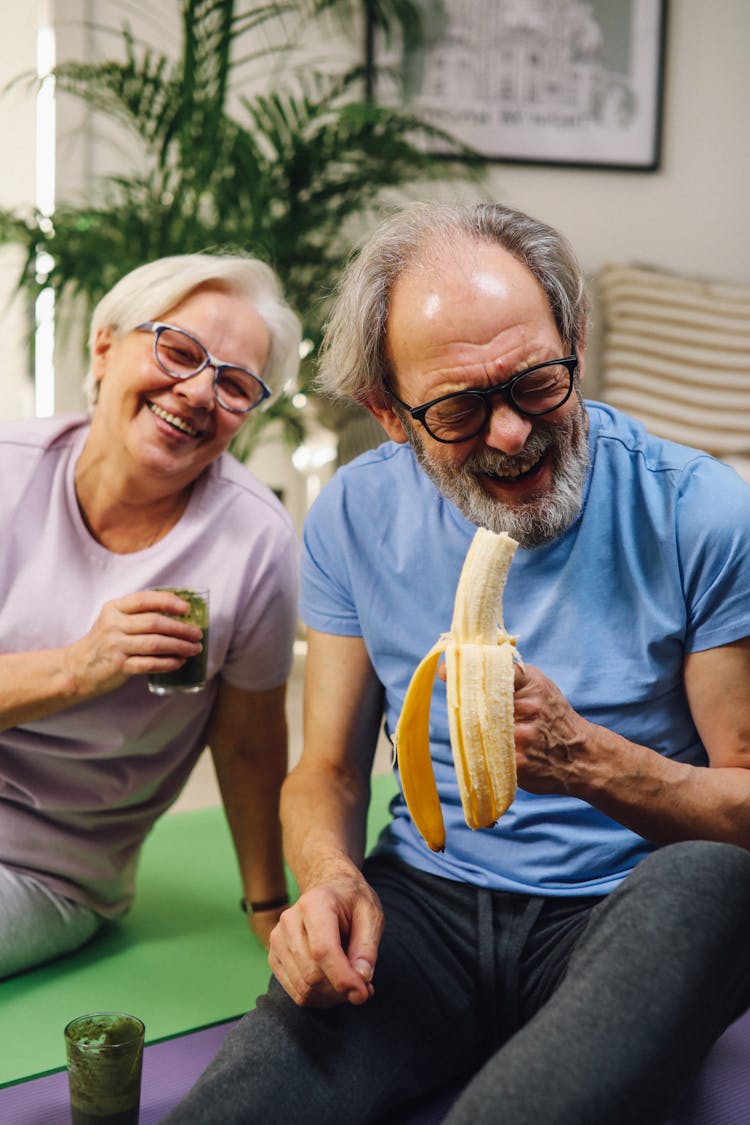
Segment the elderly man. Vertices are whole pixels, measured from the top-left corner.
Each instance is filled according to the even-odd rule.
[[[703,453],[655,439],[631,418],[582,398],[587,310],[580,268],[564,238],[544,224],[502,206],[457,207],[423,204],[386,221],[344,276],[321,361],[322,386],[365,404],[392,440],[341,469],[310,512],[305,531],[302,611],[309,628],[304,753],[285,783],[282,812],[287,855],[302,892],[271,934],[271,989],[239,1026],[169,1123],[386,1122],[401,1121],[412,1103],[449,1083],[466,1083],[446,1122],[569,1125],[659,1122],[722,1030],[750,1003],[750,491],[731,470]],[[505,587],[505,625],[519,637],[525,664],[516,671],[515,732],[519,790],[511,807],[494,828],[472,831],[464,821],[451,755],[443,685],[437,684],[432,708],[431,751],[447,829],[445,851],[429,851],[399,797],[373,856],[364,860],[364,832],[374,748],[382,715],[392,733],[414,668],[438,635],[449,628],[458,574],[477,525],[508,532],[520,543]]]

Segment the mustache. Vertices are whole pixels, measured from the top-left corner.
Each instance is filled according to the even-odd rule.
[[[471,454],[462,465],[460,472],[471,474],[486,474],[502,476],[517,472],[525,466],[536,463],[550,448],[555,446],[555,434],[546,434],[537,430],[530,435],[522,451],[515,455],[508,455],[486,447]]]

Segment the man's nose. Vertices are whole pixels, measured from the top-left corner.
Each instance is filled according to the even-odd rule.
[[[532,420],[518,412],[499,395],[490,399],[491,413],[484,431],[484,441],[486,445],[508,455],[516,455],[522,451],[532,430]]]

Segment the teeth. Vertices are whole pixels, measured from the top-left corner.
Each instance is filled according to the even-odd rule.
[[[150,410],[157,416],[161,418],[188,435],[194,437],[198,436],[198,432],[184,420],[170,413],[154,403],[150,402],[148,404]]]
[[[494,475],[499,478],[515,478],[523,475],[535,467],[542,458],[538,457],[525,462],[518,463],[510,467],[504,473],[496,472]]]

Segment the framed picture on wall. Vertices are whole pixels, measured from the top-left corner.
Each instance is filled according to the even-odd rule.
[[[667,0],[417,0],[423,10],[425,35],[418,47],[389,46],[370,28],[367,48],[371,95],[385,104],[407,105],[424,120],[450,133],[489,161],[611,168],[642,171],[655,171],[660,164]]]

